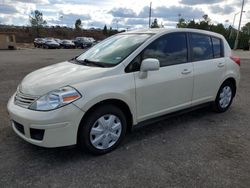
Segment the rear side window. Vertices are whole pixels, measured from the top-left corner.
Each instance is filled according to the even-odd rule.
[[[163,36],[158,39],[150,44],[148,47],[146,47],[142,54],[142,59],[151,58],[155,58],[159,60],[160,61],[160,65],[161,67],[178,64],[185,63],[187,62],[187,45],[186,34],[184,33],[172,33]]]
[[[203,60],[212,59],[213,57],[213,49],[211,40],[210,36],[199,34],[190,34],[190,40],[191,48],[192,60],[195,61],[199,61]]]
[[[213,48],[214,52],[214,58],[218,58],[223,57],[222,42],[219,38],[212,37]]]

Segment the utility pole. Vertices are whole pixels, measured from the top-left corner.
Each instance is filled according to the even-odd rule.
[[[237,15],[241,12],[237,12],[239,13],[234,14],[234,17],[232,26],[231,31],[229,37],[229,38],[233,38],[232,37],[234,26],[236,15]]]
[[[244,5],[244,0],[242,0],[242,5],[241,10],[239,23],[238,28],[237,35],[235,40],[234,49],[237,49],[239,40],[239,35],[241,23],[243,11]]]
[[[116,19],[116,26],[118,32],[118,19]]]
[[[150,2],[149,13],[149,29],[151,26],[151,18],[152,6],[152,2]]]
[[[232,27],[230,33],[229,38],[232,38],[234,26],[236,17],[240,12],[238,12],[234,14],[234,17]],[[244,13],[245,13],[245,11],[241,11]]]

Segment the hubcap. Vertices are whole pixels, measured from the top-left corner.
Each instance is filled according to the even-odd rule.
[[[230,87],[228,86],[226,86],[221,90],[219,103],[221,107],[221,108],[225,108],[228,107],[229,103],[230,104],[232,97],[232,91]]]
[[[95,148],[100,149],[107,149],[114,145],[118,140],[120,137],[122,129],[122,125],[120,119],[116,116],[111,114],[107,114],[100,117],[93,125],[90,131],[90,139],[91,143]]]

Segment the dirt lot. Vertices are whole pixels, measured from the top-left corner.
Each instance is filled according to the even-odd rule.
[[[89,155],[79,151],[74,147],[68,147],[53,149],[46,149],[31,145],[20,139],[11,129],[6,108],[6,104],[9,98],[14,92],[18,84],[26,74],[41,67],[72,58],[82,50],[55,50],[29,49],[31,50],[0,51],[0,159],[0,187],[127,187],[243,187],[250,188],[250,70],[250,60],[242,59],[242,78],[237,95],[231,109],[223,114],[217,114],[205,109],[199,110],[150,125],[128,135],[122,145],[113,152],[99,157]]]

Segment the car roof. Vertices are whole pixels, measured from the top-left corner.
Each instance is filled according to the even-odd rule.
[[[222,38],[221,37],[223,36],[217,33],[212,32],[198,29],[184,28],[175,28],[171,29],[161,28],[150,28],[152,29],[148,29],[136,30],[125,32],[129,34],[129,33],[133,34],[131,33],[138,34],[136,33],[141,34],[154,34],[159,35],[167,33],[176,32],[193,32],[197,33],[210,35],[218,37]]]

